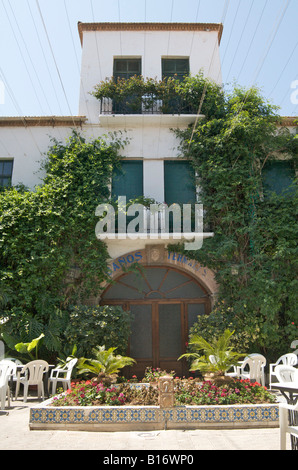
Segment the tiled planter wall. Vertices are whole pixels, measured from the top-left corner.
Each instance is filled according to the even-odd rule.
[[[133,431],[175,429],[205,429],[263,427],[279,427],[279,404],[257,405],[203,406],[191,406],[168,408],[161,408],[157,406],[117,406],[87,407],[50,407],[51,399],[41,404],[31,408],[30,413],[30,429],[49,430],[53,429],[58,430],[107,431]]]

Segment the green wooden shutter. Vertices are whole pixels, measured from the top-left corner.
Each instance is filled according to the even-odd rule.
[[[173,77],[181,82],[189,73],[189,61],[188,57],[183,59],[162,59],[162,79],[168,79]],[[163,112],[166,114],[187,114],[191,112],[188,105],[177,95],[163,100]]]
[[[185,161],[164,161],[164,173],[165,195],[165,202],[169,205],[173,203],[187,204],[196,202],[195,174],[189,162]]]
[[[114,77],[117,81],[118,78],[122,78],[127,79],[135,75],[141,75],[141,59],[136,58],[132,58],[130,59],[114,59]]]
[[[116,198],[119,196],[126,196],[127,201],[143,195],[143,161],[139,160],[135,161],[121,161],[121,168],[115,170],[113,175],[112,182],[112,197]]]
[[[1,161],[0,162],[0,186],[4,186],[3,187],[11,185],[11,181],[13,168],[13,160],[3,160]]]
[[[275,161],[273,162],[268,162],[264,167],[262,173],[264,195],[271,193],[269,192],[274,192],[279,195],[288,189],[293,182],[295,177],[295,172],[293,164],[291,161]]]
[[[189,73],[189,61],[188,57],[183,59],[162,59],[162,78],[167,78],[176,76],[176,78],[178,78],[181,82]]]
[[[130,59],[114,59],[114,79],[117,83],[118,79],[126,80],[136,75],[138,76],[141,75],[141,59],[137,58],[132,58]],[[141,114],[141,104],[134,95],[126,98],[119,102],[113,102],[113,112],[117,114]]]

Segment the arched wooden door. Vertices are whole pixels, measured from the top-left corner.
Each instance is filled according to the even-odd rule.
[[[129,373],[142,377],[147,366],[158,367],[169,372],[173,369],[177,375],[188,375],[188,369],[186,361],[177,361],[178,357],[186,351],[189,329],[196,320],[198,315],[204,315],[210,313],[210,303],[208,294],[196,280],[184,272],[170,267],[142,267],[138,272],[131,272],[121,275],[116,282],[108,287],[102,297],[102,304],[121,305],[132,313],[133,317],[132,328],[128,354],[137,361],[136,365],[129,369]]]

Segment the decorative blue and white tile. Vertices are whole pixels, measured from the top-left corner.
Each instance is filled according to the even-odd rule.
[[[278,423],[279,415],[279,409],[278,405],[225,406],[192,406],[169,408],[162,409],[157,406],[147,407],[138,406],[134,407],[59,407],[51,407],[44,404],[30,410],[30,424],[71,424],[99,424],[144,423],[160,423],[165,422],[192,424],[196,426],[220,423],[222,425],[227,424],[227,426],[235,423],[253,425],[253,423],[260,423],[269,424],[273,422]]]

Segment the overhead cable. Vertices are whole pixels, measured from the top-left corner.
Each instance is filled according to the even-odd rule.
[[[43,26],[47,39],[50,49],[52,56],[56,69],[59,79],[63,92],[69,111],[71,117],[72,116],[73,117],[66,93],[61,76],[56,60],[47,29],[45,23],[40,7],[39,2],[39,0],[36,0],[36,3],[40,16]],[[75,121],[74,124],[75,126]]]

